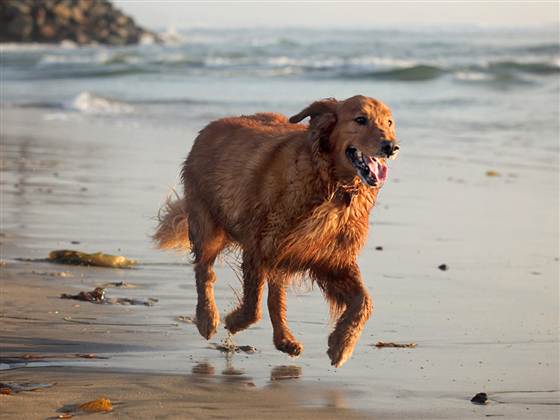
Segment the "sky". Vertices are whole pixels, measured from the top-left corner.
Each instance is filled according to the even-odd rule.
[[[113,0],[114,4],[135,19],[138,24],[154,30],[172,27],[183,29],[194,27],[281,27],[300,26],[320,28],[365,28],[386,27],[429,26],[477,25],[485,26],[526,27],[559,25],[560,2],[544,0],[522,1],[511,0],[461,1],[452,0],[438,1],[380,1],[273,1],[269,0],[251,1],[228,1],[146,0]]]

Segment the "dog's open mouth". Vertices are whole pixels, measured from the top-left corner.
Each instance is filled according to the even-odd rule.
[[[373,187],[380,186],[387,178],[388,168],[385,159],[366,155],[356,148],[351,146],[346,149],[346,154],[352,164],[356,170],[358,175],[365,184]]]

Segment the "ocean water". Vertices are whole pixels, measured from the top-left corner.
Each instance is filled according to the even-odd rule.
[[[260,384],[270,378],[266,366],[296,364],[306,380],[332,382],[360,390],[356,407],[392,406],[395,396],[414,405],[428,397],[452,409],[459,400],[481,390],[558,389],[558,260],[558,211],[560,44],[558,28],[498,29],[473,27],[420,30],[200,29],[184,31],[180,42],[115,48],[35,45],[1,45],[2,109],[1,179],[3,259],[45,257],[51,249],[68,248],[123,254],[141,261],[140,270],[114,273],[115,277],[142,286],[124,294],[159,297],[159,304],[133,313],[164,323],[195,310],[194,276],[187,257],[153,250],[149,236],[154,228],[156,211],[176,184],[179,169],[198,131],[214,118],[265,111],[294,115],[314,99],[362,94],[382,100],[392,108],[401,145],[400,158],[390,164],[389,178],[371,218],[371,234],[359,262],[377,306],[352,359],[341,370],[330,369],[325,352],[329,323],[327,307],[318,290],[296,291],[289,296],[288,316],[296,336],[304,341],[305,354],[295,362],[274,350],[267,319],[238,336],[239,344],[256,345],[259,355],[233,358],[234,366]],[[199,362],[221,365],[224,359],[188,325],[172,336],[179,350],[171,356],[113,355],[110,363],[125,367],[188,372]],[[233,308],[239,282],[225,261],[218,264],[217,300],[222,314]],[[415,350],[378,350],[371,346],[378,340],[418,342]],[[107,282],[114,272],[91,270],[75,289]],[[436,269],[441,262],[451,266],[447,273]],[[372,389],[379,395],[375,401],[368,396]],[[485,176],[488,170],[497,171],[498,177]]]
[[[551,162],[556,150],[558,78],[560,71],[560,47],[557,28],[517,30],[468,28],[414,31],[396,30],[349,30],[327,31],[298,29],[194,30],[182,33],[182,42],[164,45],[144,45],[120,48],[56,46],[51,47],[4,45],[2,49],[3,105],[48,109],[61,118],[82,114],[103,115],[129,122],[156,126],[183,125],[186,119],[201,126],[208,120],[224,115],[246,113],[264,109],[291,114],[313,99],[332,96],[342,98],[361,93],[382,99],[393,107],[403,140],[429,142],[440,140],[459,144],[475,153],[477,148],[484,148],[484,154],[516,154],[511,147],[504,151],[503,140],[540,162]],[[529,147],[534,131],[539,126],[539,147]]]

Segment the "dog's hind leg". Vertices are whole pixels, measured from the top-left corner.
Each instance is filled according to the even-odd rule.
[[[268,308],[269,314],[273,328],[273,340],[275,347],[279,350],[293,356],[299,356],[303,350],[303,346],[294,338],[288,326],[286,318],[286,295],[285,286],[281,279],[270,279],[268,282]]]
[[[196,321],[197,327],[201,335],[207,339],[211,338],[216,332],[220,317],[215,303],[213,285],[216,280],[216,276],[212,268],[216,258],[220,252],[224,249],[228,242],[228,238],[224,230],[216,225],[209,213],[204,209],[193,206],[189,208],[189,236],[192,246],[192,251],[194,255],[196,285],[198,298],[196,312]]]
[[[373,308],[372,300],[363,284],[358,267],[355,263],[347,267],[335,268],[322,267],[313,271],[313,275],[331,305],[331,310],[336,314],[342,312],[333,331],[329,337],[328,342],[328,353],[332,366],[339,367],[346,362],[351,355],[364,327],[372,312]]]
[[[262,315],[262,295],[266,273],[262,266],[257,259],[245,252],[244,251],[242,264],[243,280],[243,299],[239,306],[225,317],[225,328],[233,334],[245,329],[260,319]]]

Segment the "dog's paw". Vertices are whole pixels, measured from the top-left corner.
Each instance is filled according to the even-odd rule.
[[[217,332],[217,328],[219,324],[220,319],[219,314],[216,308],[197,308],[196,319],[196,324],[199,332],[202,336],[208,340]]]
[[[344,348],[340,349],[336,348],[329,348],[327,353],[331,361],[331,365],[337,368],[341,367],[345,362],[349,359],[353,352],[353,348]]]
[[[244,330],[259,320],[261,316],[259,312],[253,311],[247,312],[242,308],[238,308],[227,315],[224,321],[225,327],[231,334],[235,334],[240,331]]]
[[[286,353],[292,357],[296,357],[300,355],[303,351],[303,345],[297,341],[293,338],[284,337],[284,338],[274,340],[275,347],[280,351]]]
[[[224,325],[225,329],[229,331],[231,334],[235,334],[243,329],[247,328],[248,323],[242,313],[238,310],[234,310],[233,312],[227,315],[224,321]]]
[[[334,333],[329,337],[329,347],[327,353],[331,361],[331,365],[335,367],[340,367],[350,358],[352,354],[354,349],[355,341],[349,340],[340,339],[339,336]]]

